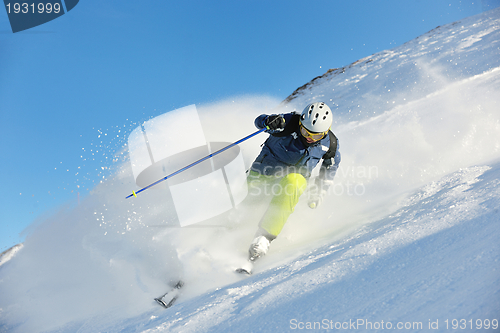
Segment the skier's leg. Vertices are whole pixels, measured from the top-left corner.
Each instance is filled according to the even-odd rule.
[[[267,199],[270,199],[270,194],[268,189],[274,184],[276,184],[279,179],[273,176],[267,176],[255,171],[250,171],[250,172],[247,178],[248,190],[248,194],[243,203],[245,207],[252,210],[248,213],[255,215],[256,212],[260,211],[260,207],[265,209],[269,202]],[[259,227],[254,239],[249,248],[249,260],[252,262],[266,253],[270,243],[276,236],[271,235],[265,230]],[[250,269],[243,270],[249,272]]]
[[[259,227],[267,232],[268,235],[275,238],[280,233],[289,217],[294,210],[294,208],[298,202],[300,197],[307,187],[307,180],[301,174],[295,173],[291,173],[281,179],[279,183],[279,192],[276,192],[266,212],[260,222]]]
[[[259,224],[259,228],[249,249],[249,257],[252,262],[266,254],[269,248],[271,241],[274,240],[281,231],[290,215],[294,210],[294,208],[298,202],[301,194],[304,192],[307,186],[307,181],[301,174],[291,173],[281,179],[277,185],[278,190],[273,186],[275,192],[270,204]]]

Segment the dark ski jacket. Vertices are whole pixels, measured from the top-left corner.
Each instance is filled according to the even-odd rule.
[[[318,178],[323,188],[333,180],[341,160],[338,139],[331,130],[328,133],[324,138],[312,144],[308,144],[300,133],[299,126],[300,114],[296,113],[283,114],[285,121],[285,128],[281,131],[276,131],[266,130],[270,135],[263,145],[262,150],[251,166],[251,170],[264,175],[281,177],[294,172],[302,174],[306,179],[310,177],[313,170],[321,160],[323,160]],[[263,114],[255,119],[255,126],[260,129],[265,128],[265,120],[268,115]]]

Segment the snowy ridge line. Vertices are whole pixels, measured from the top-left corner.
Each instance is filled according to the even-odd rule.
[[[396,105],[395,107],[382,113],[383,114],[376,115],[365,120],[356,121],[352,121],[342,125],[337,126],[337,132],[341,133],[349,131],[357,127],[367,126],[385,117],[389,117],[392,115],[408,109],[412,106],[428,98],[436,97],[456,88],[478,80],[496,79],[500,84],[500,66],[488,70],[476,75],[453,82],[441,89],[428,94],[418,99],[409,101],[405,104]]]
[[[427,83],[434,83],[425,77],[425,72],[419,74],[414,67],[422,65],[439,66],[445,68],[448,81],[474,75],[498,66],[499,60],[483,56],[488,53],[497,52],[496,45],[500,39],[499,8],[463,20],[438,27],[421,36],[402,45],[389,50],[385,50],[359,60],[341,69],[332,69],[302,86],[284,100],[283,105],[290,104],[296,105],[324,96],[333,97],[333,102],[346,108],[346,101],[360,104],[365,107],[371,106],[376,100],[362,101],[373,93],[374,97],[381,97],[384,93],[384,88],[390,88],[389,82],[381,80],[383,76],[396,78],[391,90],[396,92],[401,91],[401,87],[407,86],[411,90],[422,90],[423,96],[433,92],[432,86],[426,87]],[[354,89],[363,91],[365,95],[358,95],[358,101],[350,101],[356,94],[350,91],[338,91],[342,87],[350,87]],[[463,44],[463,37],[468,40],[473,38],[475,42],[467,47]],[[470,55],[476,59],[474,64],[470,65],[467,59]],[[361,64],[367,65],[369,60],[369,66],[355,66]],[[463,53],[460,57],[457,53]],[[413,83],[418,84],[413,87]]]
[[[23,244],[21,243],[22,244],[18,244],[8,249],[0,254],[0,266],[1,266],[10,260],[23,248]]]
[[[316,77],[307,83],[302,86],[298,88],[280,104],[284,105],[289,103],[299,96],[304,94],[304,90],[310,89],[316,85],[323,84],[322,80],[328,81],[340,74],[344,74],[348,69],[357,66],[362,66],[374,61],[375,55],[379,54],[378,52],[377,54],[357,60],[349,65],[339,68],[328,69],[324,74]],[[382,51],[381,53],[388,52],[386,51]]]

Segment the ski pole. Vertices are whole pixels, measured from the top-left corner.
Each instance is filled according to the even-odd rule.
[[[267,127],[259,130],[233,143],[221,149],[202,158],[178,170],[139,190],[134,192],[126,197],[127,199],[133,196],[136,197],[140,193],[149,188],[182,172],[208,159],[216,155],[221,153],[230,148],[241,143],[241,142],[245,141],[258,134],[268,129]]]

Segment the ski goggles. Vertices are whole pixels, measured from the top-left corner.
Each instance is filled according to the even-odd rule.
[[[309,138],[315,141],[317,141],[321,139],[326,135],[328,131],[319,133],[313,132],[308,131],[301,123],[299,127],[301,135],[305,137],[305,138]]]

